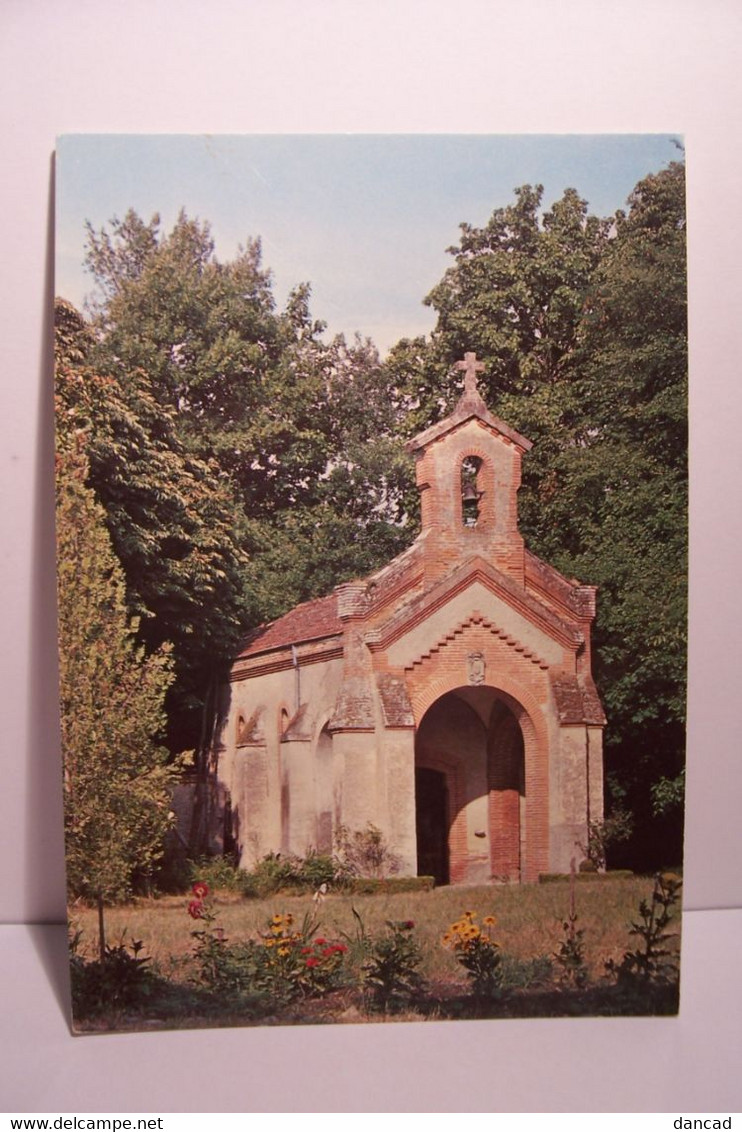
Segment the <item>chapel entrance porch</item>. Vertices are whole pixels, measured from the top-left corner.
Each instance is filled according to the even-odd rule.
[[[438,884],[481,883],[522,880],[525,855],[525,768],[524,743],[521,727],[505,695],[492,686],[460,686],[437,699],[425,713],[415,736],[415,774],[418,875],[434,875]]]

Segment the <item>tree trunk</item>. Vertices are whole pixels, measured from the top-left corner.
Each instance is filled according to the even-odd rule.
[[[101,962],[105,961],[106,950],[106,946],[104,924],[104,907],[102,894],[98,894],[97,899],[98,920],[99,942],[99,957]]]

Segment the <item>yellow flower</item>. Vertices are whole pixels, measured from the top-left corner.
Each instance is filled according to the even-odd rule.
[[[483,924],[490,926],[494,926],[496,924],[496,920],[494,916],[489,915],[483,918]]]
[[[285,956],[289,954],[290,948],[281,945],[278,949],[277,954],[280,956]]]

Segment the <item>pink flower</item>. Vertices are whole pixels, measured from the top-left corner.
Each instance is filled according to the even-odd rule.
[[[204,913],[204,907],[201,900],[192,900],[188,905],[188,914],[195,919],[199,919],[203,917]]]

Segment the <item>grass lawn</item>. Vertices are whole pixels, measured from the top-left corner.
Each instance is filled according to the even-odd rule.
[[[495,916],[494,937],[504,953],[519,961],[553,956],[564,936],[562,924],[569,914],[569,884],[565,882],[522,886],[443,887],[432,891],[368,896],[330,893],[318,908],[309,896],[278,895],[264,900],[247,900],[225,891],[212,894],[212,906],[230,944],[257,937],[275,913],[291,913],[298,925],[308,913],[321,922],[317,933],[332,939],[355,939],[358,930],[353,908],[360,914],[367,934],[384,933],[386,920],[414,920],[414,936],[424,954],[420,971],[428,984],[447,996],[466,996],[468,979],[452,953],[440,944],[447,927],[469,909],[481,922],[484,916]],[[134,939],[144,941],[141,955],[150,956],[152,969],[174,987],[193,987],[193,931],[201,926],[187,915],[188,896],[140,900],[106,910],[106,927],[109,946]],[[592,986],[598,987],[607,959],[620,960],[626,950],[637,946],[637,937],[630,935],[631,922],[637,919],[640,900],[650,898],[654,882],[651,878],[607,876],[583,881],[576,886],[577,927],[584,930],[584,949]],[[76,907],[69,910],[73,929],[82,931],[79,953],[90,960],[96,957],[97,923],[95,910]],[[338,1017],[348,1013],[348,995],[331,1004],[330,1017],[316,1017],[317,1007],[304,1009],[297,1018],[290,1011],[277,1021],[365,1020],[361,1017]],[[164,1012],[173,1015],[164,1025],[199,1025],[198,1011],[183,1002]],[[544,1013],[602,1013],[588,994],[583,1009],[558,1009],[558,1002],[544,1002]],[[237,1024],[246,1021],[223,1010],[217,1020],[209,1009],[206,1024]],[[565,993],[556,990],[558,967],[552,982],[552,996]],[[680,931],[679,907],[671,930]],[[117,1025],[128,1025],[119,1018]]]

